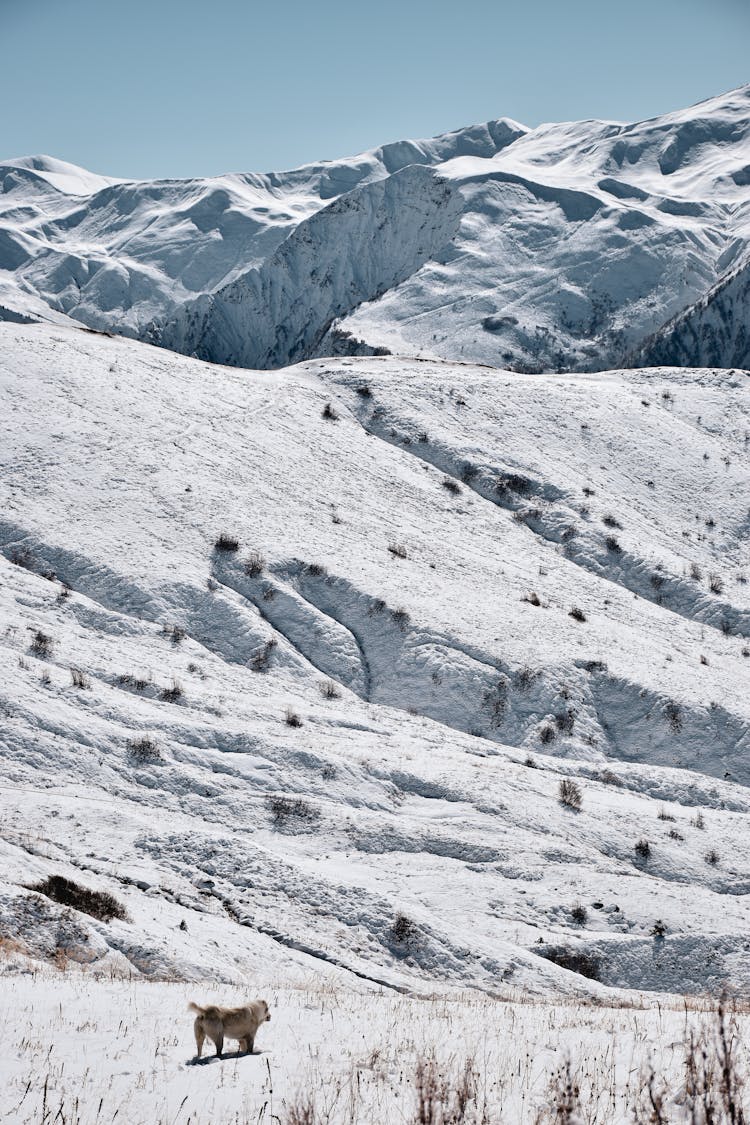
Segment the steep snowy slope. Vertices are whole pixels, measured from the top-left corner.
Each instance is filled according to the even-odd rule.
[[[740,265],[734,268],[701,299],[678,315],[637,349],[632,361],[646,365],[670,364],[677,366],[727,366],[750,367],[750,336],[747,329],[750,324],[750,263],[745,255]]]
[[[319,359],[278,373],[214,368],[142,344],[61,328],[0,325],[0,553],[0,745],[5,766],[0,802],[3,825],[0,931],[34,954],[157,976],[231,979],[271,965],[283,976],[329,973],[420,990],[467,987],[601,993],[603,986],[692,991],[731,981],[747,989],[750,870],[750,589],[748,580],[748,378],[743,373],[670,370],[546,377],[388,358]],[[26,888],[54,873],[113,892],[129,913],[126,920],[94,921]],[[581,810],[559,801],[563,779],[581,787]]]
[[[92,327],[130,335],[212,361],[241,366],[278,367],[310,356],[378,351],[479,362],[519,370],[594,370],[617,364],[678,313],[695,303],[740,260],[748,245],[750,192],[750,86],[684,110],[635,125],[593,121],[546,125],[533,130],[502,119],[428,141],[398,143],[346,160],[267,175],[230,175],[207,181],[110,182],[45,157],[0,166],[0,306],[27,317],[31,298]]]

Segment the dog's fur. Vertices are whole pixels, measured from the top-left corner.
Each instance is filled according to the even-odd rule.
[[[227,1008],[216,1006],[201,1007],[191,1002],[188,1007],[196,1013],[194,1028],[197,1049],[197,1058],[201,1058],[203,1045],[206,1037],[212,1040],[216,1048],[217,1057],[222,1057],[224,1038],[239,1040],[241,1051],[252,1054],[254,1047],[254,1042],[258,1029],[263,1022],[270,1021],[271,1017],[266,1001],[258,1000],[243,1007]]]

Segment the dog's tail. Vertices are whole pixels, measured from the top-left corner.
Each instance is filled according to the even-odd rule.
[[[205,1015],[206,1009],[199,1006],[193,1002],[189,1002],[188,1007],[191,1011],[192,1010],[201,1016]]]

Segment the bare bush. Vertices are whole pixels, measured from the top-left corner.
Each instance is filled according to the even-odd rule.
[[[86,888],[62,876],[54,875],[28,888],[61,904],[89,915],[106,922],[112,919],[127,920],[128,916],[126,910],[111,894]]]
[[[266,561],[263,555],[257,551],[252,551],[243,564],[244,573],[249,577],[254,578],[259,577],[264,571],[266,565]]]
[[[339,699],[341,694],[339,688],[335,681],[330,679],[323,682],[320,686],[321,693],[326,700]]]
[[[138,738],[128,740],[127,745],[129,757],[137,764],[146,764],[150,762],[156,762],[161,760],[161,755],[158,747],[154,740],[145,736]]]
[[[91,685],[91,682],[88,676],[81,669],[74,667],[70,668],[71,681],[73,686],[79,689],[90,689]]]
[[[288,825],[317,823],[320,819],[320,812],[301,797],[294,798],[283,796],[272,796],[267,799],[267,805],[272,817],[274,826],[282,828]]]
[[[540,949],[541,956],[562,968],[593,980],[600,980],[601,964],[599,957],[589,954],[584,951],[562,947],[548,947]]]
[[[582,793],[580,788],[576,782],[569,778],[563,778],[559,784],[559,799],[561,804],[575,811],[580,811],[582,807]]]
[[[254,654],[249,663],[251,670],[261,673],[267,672],[270,665],[272,655],[278,643],[275,638],[270,638],[262,647],[259,651]]]
[[[322,411],[322,417],[327,420],[336,421],[339,419],[339,415],[330,402],[327,401]]]
[[[387,548],[390,554],[400,559],[407,559],[407,548],[402,544],[394,543],[390,543]]]
[[[434,1056],[419,1056],[416,1064],[414,1082],[416,1097],[415,1113],[411,1120],[413,1125],[464,1125],[475,1118],[469,1116],[472,1106],[476,1104],[478,1076],[473,1058],[467,1058],[459,1074],[445,1075]]]
[[[415,947],[418,943],[420,934],[419,929],[415,922],[403,913],[398,913],[395,918],[389,930],[389,940],[402,951],[407,951]]]
[[[294,1102],[287,1107],[284,1119],[284,1125],[316,1125],[319,1119],[316,1113],[314,1097],[310,1092],[298,1095]]]
[[[169,703],[177,703],[183,696],[183,689],[177,681],[173,680],[171,685],[162,689],[159,695],[160,700]]]
[[[220,553],[235,553],[239,548],[239,542],[235,537],[225,533],[221,533],[214,543],[214,550]]]
[[[569,612],[569,616],[575,620],[581,623],[586,622],[587,619],[585,614],[579,607],[573,606]]]
[[[634,844],[634,849],[637,859],[644,861],[648,861],[651,855],[651,847],[649,842],[645,838],[641,838]]]
[[[52,637],[40,630],[35,630],[29,647],[29,652],[33,655],[39,658],[47,658],[51,655],[54,643]]]

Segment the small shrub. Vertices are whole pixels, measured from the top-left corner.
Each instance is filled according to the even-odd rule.
[[[116,681],[119,686],[139,692],[144,691],[148,685],[148,681],[144,678],[136,677],[129,673],[118,675]]]
[[[327,402],[322,411],[322,417],[327,420],[333,421],[337,421],[340,417],[330,402]]]
[[[183,696],[183,690],[177,681],[173,680],[171,685],[162,689],[159,696],[160,700],[169,703],[177,703]]]
[[[235,537],[222,533],[216,540],[214,544],[214,550],[220,553],[235,553],[239,548],[239,542]]]
[[[70,598],[72,591],[70,585],[63,581],[57,596],[57,602],[61,604],[65,602]]]
[[[613,515],[607,514],[602,519],[603,524],[610,528],[623,530],[623,525]]]
[[[682,716],[680,706],[671,700],[666,706],[664,710],[664,714],[671,729],[675,733],[681,732],[682,726]]]
[[[255,578],[259,577],[264,571],[266,565],[266,561],[263,555],[257,551],[253,551],[244,562],[243,567],[244,572],[248,577]]]
[[[519,474],[510,473],[500,474],[495,483],[495,491],[501,497],[509,491],[513,492],[519,495],[528,495],[532,490],[532,484],[530,480]]]
[[[661,920],[657,920],[654,924],[651,930],[651,936],[659,939],[664,937],[666,933],[666,928],[664,924]]]
[[[576,782],[569,778],[563,778],[559,784],[559,799],[560,803],[569,808],[579,812],[582,807],[582,793],[580,788]]]
[[[597,773],[598,780],[605,784],[613,785],[617,787],[622,787],[622,779],[612,771],[606,768]]]
[[[461,488],[457,481],[449,477],[444,477],[441,482],[442,487],[451,494],[455,496],[461,493]]]
[[[394,622],[400,630],[400,631],[405,632],[410,620],[409,614],[403,609],[391,610],[391,616]]]
[[[542,744],[547,745],[551,744],[556,739],[556,732],[554,727],[546,723],[539,731],[539,739]]]
[[[712,848],[706,854],[704,858],[706,863],[712,866],[717,866],[719,862],[719,855],[717,851]]]
[[[651,847],[649,842],[645,838],[641,838],[635,843],[634,848],[637,858],[643,861],[647,861],[651,855]]]
[[[698,581],[702,580],[702,572],[700,566],[695,563],[691,563],[689,570],[690,577],[695,580]]]
[[[732,623],[726,618],[721,621],[720,627],[722,632],[725,636],[730,636],[733,634],[734,630]]]
[[[671,828],[668,834],[669,838],[679,841],[683,841],[684,837],[677,829]]]
[[[542,603],[538,595],[535,591],[532,591],[528,594],[523,596],[521,600],[535,607],[540,607]]]
[[[322,564],[310,563],[305,565],[304,570],[305,574],[310,577],[317,578],[324,577],[327,573],[326,569]]]
[[[613,554],[618,554],[622,553],[622,548],[616,537],[611,535],[606,537],[605,544],[608,551]]]
[[[367,384],[363,384],[356,387],[355,390],[357,395],[364,399],[369,399],[373,396],[370,388]]]
[[[36,561],[32,553],[28,548],[22,547],[12,548],[9,557],[9,561],[13,564],[21,568],[34,572],[36,569]]]
[[[562,947],[550,947],[540,950],[541,956],[562,968],[596,981],[600,980],[601,963],[599,957],[577,950],[573,950]]]
[[[268,669],[270,665],[272,655],[278,643],[275,638],[270,638],[256,654],[251,658],[249,666],[254,672],[265,673]]]
[[[587,923],[588,916],[586,908],[580,904],[575,904],[571,910],[571,920],[577,925],[583,926]]]
[[[389,930],[389,938],[392,943],[404,949],[412,948],[417,942],[419,931],[417,925],[407,916],[402,913],[398,913],[395,918]]]
[[[28,888],[66,906],[106,922],[112,919],[127,920],[128,916],[124,908],[111,894],[89,889],[61,876],[49,876],[48,878]]]
[[[569,612],[569,616],[575,620],[582,623],[587,621],[586,616],[582,610],[577,607],[573,607]]]
[[[336,699],[340,698],[340,692],[338,686],[335,681],[329,679],[320,685],[320,689],[322,694],[325,699]]]
[[[162,628],[162,634],[170,639],[171,643],[175,646],[178,646],[184,639],[186,635],[185,629],[177,625],[169,625],[165,624]]]
[[[144,764],[161,760],[161,756],[157,745],[151,738],[145,737],[128,740],[127,745],[128,753],[131,759],[138,764]]]
[[[293,728],[298,728],[303,725],[300,716],[290,708],[287,708],[285,714],[285,721],[287,725]]]
[[[51,655],[54,643],[52,637],[40,630],[36,630],[33,634],[29,648],[29,652],[33,655],[40,658],[46,658]]]
[[[390,554],[402,560],[407,558],[407,548],[402,544],[390,543],[387,548]]]
[[[694,818],[690,820],[690,825],[701,830],[705,829],[705,820],[702,813],[698,812]]]
[[[717,595],[723,594],[724,590],[724,582],[720,575],[713,573],[709,575],[709,588],[711,592]]]
[[[535,760],[531,755],[527,755],[523,763],[525,767],[532,768],[538,768],[537,764]]]
[[[289,822],[314,823],[320,820],[320,812],[301,797],[293,798],[282,796],[272,796],[267,799],[267,806],[272,816],[275,826],[282,827]]]
[[[570,734],[574,728],[576,713],[575,709],[571,708],[567,708],[566,710],[555,713],[554,717],[557,728],[561,733]]]
[[[91,686],[90,678],[79,668],[71,667],[70,669],[71,681],[73,686],[79,689],[89,689]]]
[[[657,815],[659,820],[666,821],[675,821],[675,817],[662,807],[659,811]]]
[[[520,692],[527,692],[533,683],[541,674],[538,670],[532,669],[529,665],[525,665],[515,674],[515,682]]]

